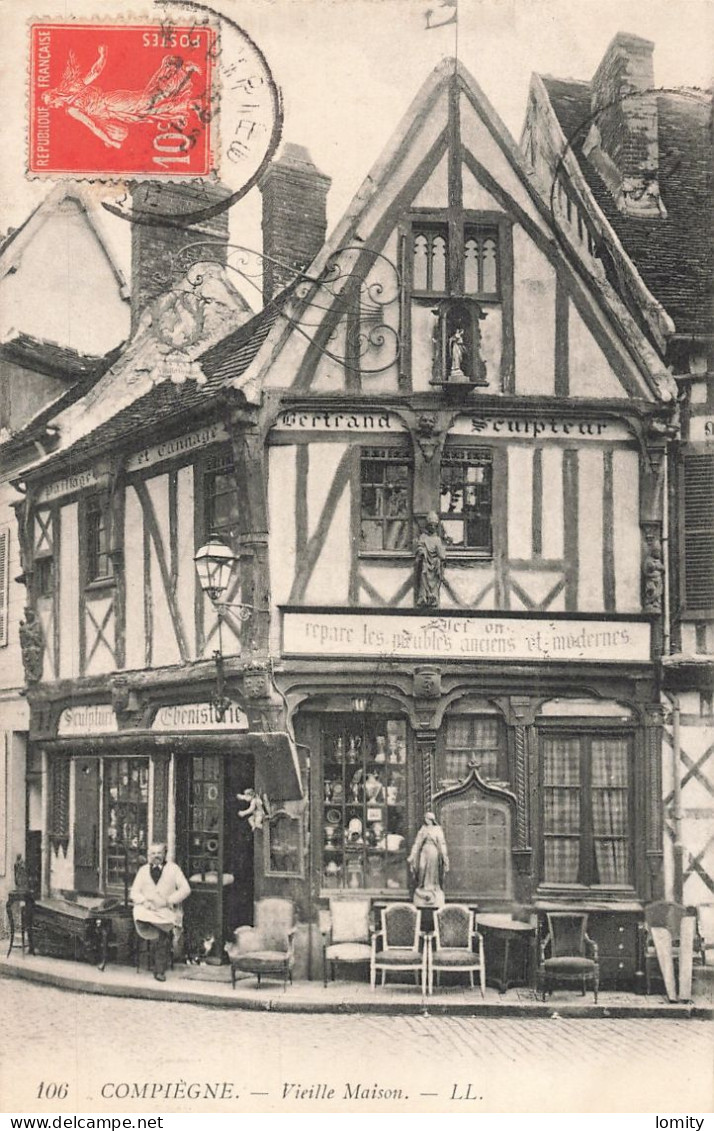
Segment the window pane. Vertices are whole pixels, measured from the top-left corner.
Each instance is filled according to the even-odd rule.
[[[502,780],[506,773],[505,762],[506,758],[505,733],[501,719],[494,716],[452,716],[447,721],[442,780],[462,780],[468,775],[471,764],[476,763],[480,776],[486,780]]]
[[[575,789],[547,787],[544,791],[544,827],[546,833],[573,833],[578,835],[580,831],[580,800],[579,791]]]
[[[405,550],[411,548],[411,468],[405,453],[389,448],[364,448],[361,454],[360,477],[360,545],[363,550]]]
[[[570,883],[576,883],[578,875],[579,853],[579,842],[577,838],[570,839],[560,838],[558,839],[548,839],[545,844],[544,865],[544,879],[549,882]]]
[[[477,241],[474,238],[465,240],[465,261],[464,265],[465,277],[464,281],[466,294],[477,293],[479,289],[478,276],[479,250]]]
[[[384,530],[384,548],[391,550],[403,550],[409,548],[409,528],[408,523],[404,520],[386,522]]]
[[[427,282],[428,242],[425,234],[416,234],[414,241],[413,284],[415,289],[422,290],[427,289]]]
[[[122,884],[125,878],[132,879],[146,855],[148,844],[148,797],[149,759],[136,757],[106,759],[104,765],[104,784],[107,819],[106,882],[110,884]]]
[[[446,241],[444,237],[438,235],[434,237],[432,247],[432,280],[431,289],[437,291],[444,291],[446,287]]]
[[[544,785],[579,785],[580,779],[580,742],[576,739],[560,739],[555,738],[544,741]]]
[[[335,716],[323,727],[322,744],[323,804],[322,819],[322,884],[326,889],[338,888],[405,891],[407,884],[407,850],[406,725],[402,719],[357,714]]]
[[[492,238],[488,238],[484,240],[482,248],[482,284],[481,288],[482,292],[490,294],[496,293],[498,289],[497,278],[497,247],[496,240]]]
[[[441,516],[444,533],[451,545],[491,553],[491,480],[492,474],[491,453],[486,449],[448,448],[443,452],[440,495]],[[456,516],[462,516],[457,523]]]

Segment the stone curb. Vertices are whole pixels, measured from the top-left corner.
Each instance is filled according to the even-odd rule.
[[[221,1008],[268,1012],[320,1014],[393,1014],[506,1018],[563,1019],[625,1019],[629,1018],[714,1020],[714,1006],[700,1003],[606,1004],[562,1002],[484,1001],[425,1001],[418,995],[410,999],[395,996],[394,1000],[325,1001],[316,996],[296,993],[294,987],[284,995],[262,990],[240,991],[230,994],[212,992],[208,983],[202,991],[173,983],[162,985],[147,981],[136,984],[106,980],[83,971],[70,975],[64,972],[25,967],[18,963],[0,958],[0,976],[17,978],[69,991],[135,999],[181,1002]]]

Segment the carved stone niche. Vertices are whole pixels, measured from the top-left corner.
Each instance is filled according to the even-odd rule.
[[[487,387],[486,365],[481,354],[481,332],[479,323],[487,316],[480,305],[472,299],[448,299],[441,302],[431,310],[434,320],[432,332],[432,375],[431,384],[446,387],[451,391],[467,393],[474,387]]]
[[[514,882],[512,848],[517,799],[511,792],[485,783],[475,768],[464,781],[437,794],[433,799],[433,809],[444,832],[449,856],[449,869],[444,882],[446,897],[451,900],[468,899],[506,901],[514,898]]]

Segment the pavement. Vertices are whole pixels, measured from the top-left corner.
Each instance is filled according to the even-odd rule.
[[[507,1017],[494,1008],[480,1015],[331,1012],[301,1013],[215,1008],[209,994],[205,1004],[182,1000],[156,1000],[77,992],[16,977],[1,980],[4,1037],[0,1045],[0,1103],[5,1111],[60,1114],[218,1112],[340,1113],[410,1112],[477,1115],[489,1112],[710,1112],[714,1090],[714,1024],[673,1013],[625,1018],[576,1016],[550,1006],[548,1017],[533,1013]],[[141,988],[154,981],[145,973],[128,972]],[[231,1000],[251,992],[248,986],[221,992]],[[264,1005],[283,992],[275,986],[262,993]],[[176,970],[166,986],[183,981]],[[304,987],[294,986],[295,1000],[303,997]],[[84,973],[98,980],[102,976],[88,967]],[[406,986],[404,997],[420,996]],[[346,992],[336,982],[335,996]],[[322,986],[309,987],[320,997]],[[554,1006],[565,1000],[555,995]]]
[[[438,987],[425,999],[416,985],[392,983],[372,989],[361,981],[310,982],[300,981],[283,989],[282,982],[264,979],[259,989],[255,977],[244,974],[232,988],[229,967],[178,965],[167,973],[165,983],[158,983],[148,971],[110,964],[102,971],[89,964],[14,952],[0,959],[0,975],[87,994],[199,1004],[225,1008],[286,1013],[354,1013],[456,1015],[504,1017],[663,1018],[714,1019],[714,967],[695,968],[693,1001],[670,1003],[663,994],[642,995],[622,990],[601,990],[595,1005],[591,991],[584,996],[570,988],[556,989],[544,1004],[530,987],[513,987],[503,994],[488,986],[484,998],[479,990],[460,984]]]

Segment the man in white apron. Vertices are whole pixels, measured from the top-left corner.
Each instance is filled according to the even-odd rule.
[[[183,918],[181,905],[191,892],[190,886],[179,866],[175,862],[166,862],[166,845],[156,842],[149,847],[148,862],[138,870],[130,892],[136,929],[139,936],[154,943],[154,975],[157,981],[165,981],[165,971],[168,963],[173,930],[180,929]]]

